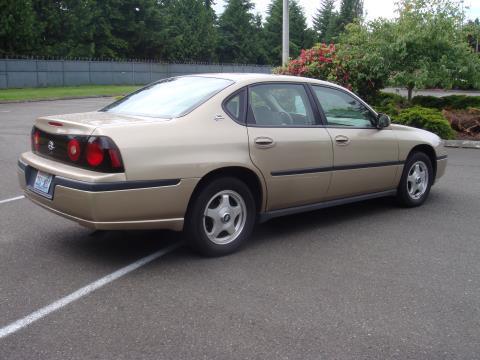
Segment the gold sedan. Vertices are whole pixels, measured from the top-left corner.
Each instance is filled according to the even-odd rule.
[[[404,207],[420,206],[427,198],[431,187],[445,172],[447,156],[440,138],[427,131],[391,124],[387,115],[379,114],[354,94],[334,84],[307,78],[254,74],[206,74],[170,78],[153,83],[98,111],[37,118],[32,131],[32,150],[21,155],[18,164],[18,177],[27,197],[35,203],[57,214],[94,229],[170,229],[185,232],[193,248],[205,255],[221,255],[233,252],[249,237],[255,224],[276,217],[379,197],[394,196]]]

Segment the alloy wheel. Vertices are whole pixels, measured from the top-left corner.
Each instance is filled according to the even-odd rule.
[[[413,164],[409,170],[407,178],[407,190],[409,195],[412,199],[417,200],[423,196],[428,189],[428,185],[429,177],[427,165],[422,161],[418,161]]]
[[[230,190],[224,190],[217,193],[208,201],[203,214],[203,228],[209,240],[218,245],[224,245],[233,242],[241,233],[245,225],[246,219],[246,206],[244,200],[237,192]]]

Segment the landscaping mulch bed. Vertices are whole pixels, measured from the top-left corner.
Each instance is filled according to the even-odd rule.
[[[480,109],[474,108],[462,110],[444,110],[443,115],[447,118],[451,125],[454,130],[457,131],[457,139],[462,140],[475,140],[480,141]]]

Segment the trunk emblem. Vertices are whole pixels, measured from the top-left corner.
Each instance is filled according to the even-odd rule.
[[[47,146],[49,151],[51,151],[51,152],[55,150],[55,145],[53,141],[51,140],[49,141]]]

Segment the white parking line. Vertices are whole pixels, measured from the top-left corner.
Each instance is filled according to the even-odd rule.
[[[127,274],[171,252],[180,246],[180,243],[176,243],[166,248],[158,251],[139,260],[87,285],[72,293],[30,314],[25,317],[14,322],[4,327],[0,328],[0,339],[18,331],[25,327],[55,311],[89,294],[94,291]]]
[[[20,195],[22,196],[19,196],[3,200],[0,200],[0,204],[1,204],[17,200],[23,199],[26,196]]]

